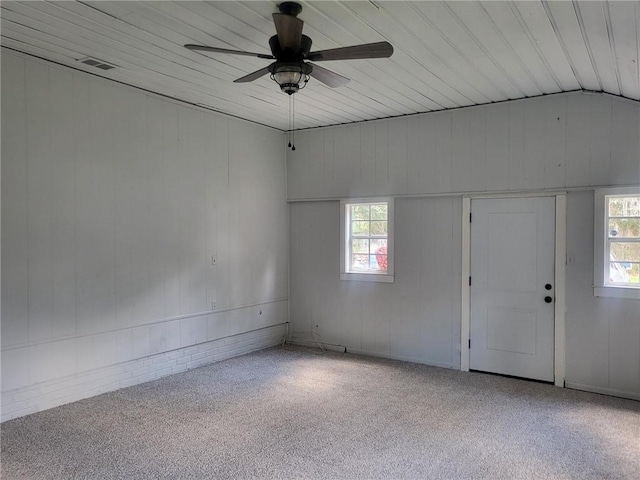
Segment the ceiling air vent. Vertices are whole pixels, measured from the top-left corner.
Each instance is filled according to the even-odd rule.
[[[107,63],[101,60],[96,59],[91,57],[87,57],[77,60],[81,63],[94,67],[104,70],[109,70],[115,68],[115,66]]]

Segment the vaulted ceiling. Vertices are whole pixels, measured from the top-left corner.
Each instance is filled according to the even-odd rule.
[[[348,85],[333,89],[312,78],[305,89],[296,94],[296,128],[307,128],[468,106],[574,90],[602,91],[640,101],[639,51],[640,2],[547,1],[419,2],[373,0],[369,1],[303,1],[304,33],[313,39],[312,51],[386,40],[393,44],[395,51],[391,59],[328,61],[321,65],[351,79]],[[2,46],[167,96],[284,130],[288,129],[288,98],[268,76],[243,85],[232,81],[267,65],[269,61],[251,57],[189,51],[182,46],[191,43],[269,54],[268,40],[275,32],[271,15],[279,2],[269,1],[232,2],[169,1],[31,2],[2,1]],[[78,62],[89,56],[117,67],[106,71]]]

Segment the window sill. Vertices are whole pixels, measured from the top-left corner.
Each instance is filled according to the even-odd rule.
[[[395,276],[391,274],[379,274],[371,273],[373,274],[359,273],[340,273],[340,280],[354,281],[373,282],[390,283],[394,283]]]
[[[640,288],[634,288],[611,286],[598,286],[594,288],[594,296],[599,297],[624,298],[635,299],[640,299]]]

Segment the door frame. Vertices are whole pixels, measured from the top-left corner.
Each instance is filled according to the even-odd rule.
[[[461,286],[462,298],[461,307],[461,341],[460,345],[461,357],[461,371],[468,372],[470,367],[470,353],[468,348],[470,337],[470,287],[469,283],[471,252],[471,203],[473,199],[485,199],[494,198],[505,199],[512,198],[555,197],[555,279],[554,330],[554,384],[559,387],[564,387],[565,381],[565,323],[566,301],[566,272],[565,268],[566,254],[566,193],[514,193],[512,194],[484,195],[470,195],[462,197],[462,253]]]

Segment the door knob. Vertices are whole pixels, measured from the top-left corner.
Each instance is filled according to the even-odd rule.
[[[548,283],[545,285],[545,289],[547,290],[551,290],[552,289],[552,285]]]
[[[553,300],[551,296],[546,296],[544,299],[545,302],[547,303],[551,303]]]

